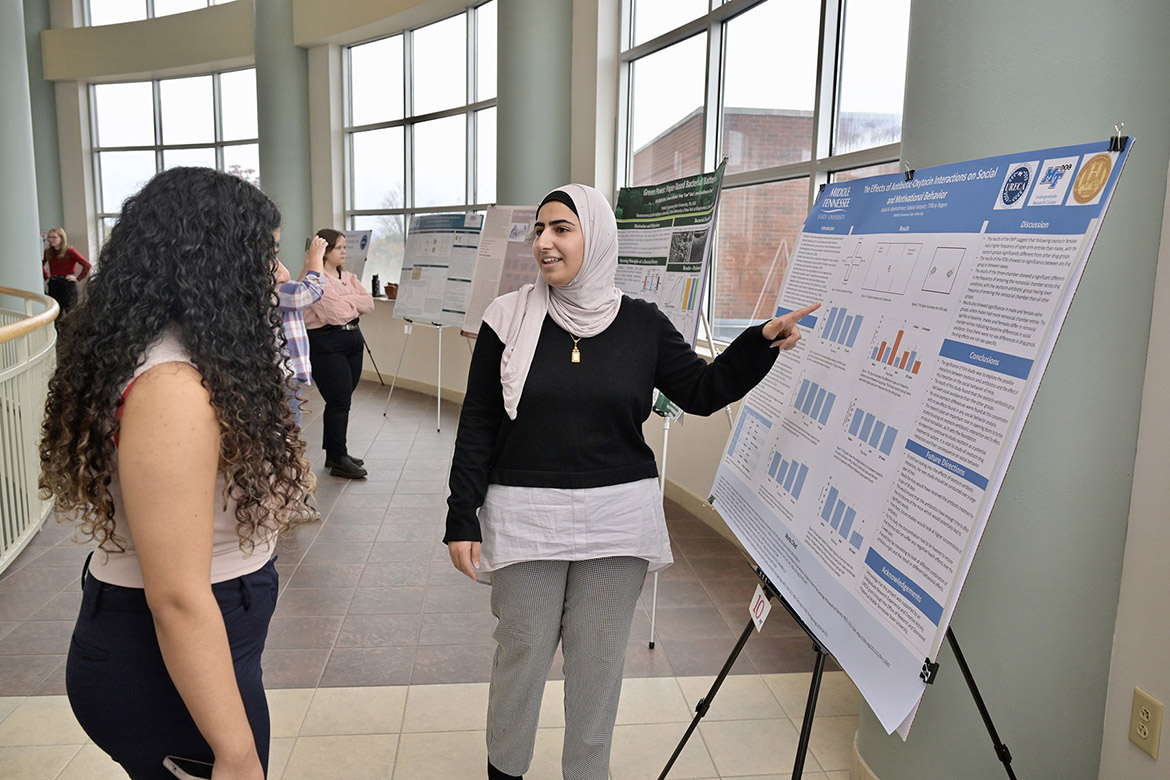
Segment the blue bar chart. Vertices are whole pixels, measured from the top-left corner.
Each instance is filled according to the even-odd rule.
[[[859,407],[855,406],[849,422],[848,431],[849,435],[867,444],[874,449],[886,455],[890,455],[898,433],[898,429],[888,425],[872,414]]]
[[[859,549],[864,539],[860,533],[852,530],[856,517],[856,510],[840,499],[838,489],[831,485],[820,515],[824,521],[855,549]]]
[[[784,458],[780,452],[773,452],[772,459],[769,467],[768,474],[783,490],[795,499],[799,499],[808,473],[808,466],[793,460]]]
[[[863,319],[862,315],[852,315],[845,307],[832,307],[829,311],[822,337],[831,342],[850,348],[854,346]]]
[[[836,395],[828,391],[815,382],[807,379],[802,379],[794,406],[801,412],[823,425],[827,423],[831,410],[836,399]]]
[[[771,425],[770,421],[752,407],[745,406],[741,412],[728,449],[727,456],[747,474],[753,473],[761,453],[762,443]]]

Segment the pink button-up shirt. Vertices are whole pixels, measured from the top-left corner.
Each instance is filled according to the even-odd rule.
[[[324,290],[322,297],[313,305],[304,311],[305,328],[312,329],[328,325],[343,325],[360,316],[373,310],[374,302],[371,294],[353,273],[342,271],[340,277],[327,269],[321,278]]]

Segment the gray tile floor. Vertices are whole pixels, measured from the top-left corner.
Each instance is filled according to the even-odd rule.
[[[451,567],[442,538],[447,474],[459,407],[444,401],[438,432],[434,398],[398,389],[387,409],[387,388],[364,381],[355,394],[349,429],[350,451],[366,460],[367,480],[346,480],[329,476],[321,465],[319,399],[311,396],[304,431],[319,478],[317,493],[322,522],[297,528],[281,540],[277,564],[283,584],[264,659],[266,686],[272,689],[487,682],[493,649],[489,588],[466,579]],[[653,586],[649,577],[636,615],[626,663],[629,677],[714,675],[722,667],[747,619],[746,607],[757,582],[748,561],[734,545],[669,500],[665,508],[676,563],[659,575],[655,649],[648,647]],[[73,620],[80,603],[79,573],[88,548],[72,542],[69,528],[50,521],[0,580],[0,697],[64,693],[63,667]],[[774,610],[762,634],[751,639],[731,671],[738,674],[804,672],[812,669],[811,644],[783,610]],[[559,659],[549,677],[561,678]]]
[[[442,404],[442,430],[437,432],[435,399],[397,389],[385,418],[387,389],[364,381],[355,396],[350,425],[351,452],[365,458],[371,476],[362,482],[332,478],[321,467],[319,399],[312,399],[304,424],[318,476],[322,521],[287,534],[278,553],[282,590],[263,662],[273,723],[271,778],[331,778],[342,764],[350,780],[393,778],[397,780],[482,776],[485,761],[483,728],[494,621],[488,609],[488,588],[465,579],[452,568],[441,540],[446,476],[458,412],[456,404]],[[747,622],[746,608],[757,581],[739,549],[670,501],[665,509],[676,563],[659,576],[656,649],[648,648],[652,583],[648,581],[634,621],[611,767],[613,780],[631,780],[658,774]],[[50,521],[0,579],[0,776],[36,780],[122,780],[126,775],[79,730],[64,695],[64,659],[80,598],[79,573],[88,548],[72,542],[69,528]],[[710,712],[671,773],[676,777],[787,779],[814,659],[810,643],[782,609],[773,609],[762,634],[750,638]],[[860,698],[845,674],[835,671],[825,675],[806,780],[848,780]],[[559,777],[559,741],[563,732],[559,659],[551,669],[531,776]]]

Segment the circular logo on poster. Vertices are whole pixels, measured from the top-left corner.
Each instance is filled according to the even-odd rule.
[[[1108,181],[1112,166],[1112,158],[1107,154],[1102,153],[1094,156],[1082,167],[1075,180],[1073,187],[1073,199],[1080,204],[1087,204],[1094,200],[1101,192]]]
[[[360,249],[365,250],[367,246],[369,239],[369,235],[363,234],[360,241]]]
[[[1007,178],[1002,191],[1001,196],[1002,203],[1006,206],[1010,206],[1014,204],[1023,196],[1027,189],[1031,175],[1027,166],[1020,166],[1011,172]]]

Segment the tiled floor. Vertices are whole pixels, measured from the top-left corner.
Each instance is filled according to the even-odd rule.
[[[283,584],[264,659],[265,681],[275,721],[271,778],[334,777],[343,757],[346,778],[483,777],[483,721],[493,644],[487,587],[470,582],[452,568],[441,541],[445,483],[459,407],[444,402],[439,432],[434,398],[396,389],[386,417],[386,388],[364,381],[355,395],[349,434],[351,452],[365,459],[370,478],[351,482],[320,473],[318,496],[323,522],[298,529],[282,540],[278,563]],[[655,650],[648,647],[652,582],[648,581],[634,622],[612,768],[614,780],[657,776],[747,622],[746,606],[757,582],[747,561],[734,546],[670,501],[666,510],[676,562],[659,579]],[[64,656],[80,599],[79,572],[87,549],[71,542],[68,528],[50,523],[0,578],[0,778],[124,777],[80,732],[64,698]],[[774,608],[762,634],[750,638],[704,721],[669,775],[673,778],[784,777],[790,769],[813,660],[810,643],[782,610]],[[806,779],[845,780],[860,700],[845,675],[831,671],[821,694]],[[559,777],[560,661],[552,669],[531,778]],[[319,402],[314,398],[304,423],[313,461],[321,466]]]

